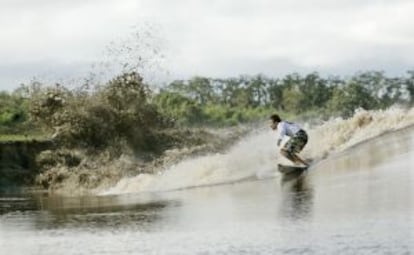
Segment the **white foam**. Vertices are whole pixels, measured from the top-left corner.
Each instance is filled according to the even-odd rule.
[[[161,191],[214,184],[234,181],[250,177],[264,178],[274,175],[278,161],[282,162],[285,160],[279,155],[276,143],[276,134],[265,125],[263,129],[246,137],[236,144],[227,153],[202,156],[185,160],[167,169],[160,175],[141,174],[131,178],[125,178],[119,181],[115,186],[101,194],[110,194],[131,193],[147,191]],[[330,120],[318,126],[308,129],[310,140],[301,155],[306,158],[319,158],[324,157],[330,153],[344,150],[358,143],[376,136],[387,131],[390,131],[414,124],[414,109],[407,110],[396,107],[381,111],[367,111],[361,110],[357,111],[353,118],[344,120],[340,118]]]
[[[116,186],[104,192],[104,194],[113,194],[134,192],[167,190],[206,185],[234,181],[258,175],[262,176],[269,172],[273,171],[275,167],[276,153],[275,138],[269,129],[264,131],[250,135],[239,142],[235,145],[226,153],[209,155],[188,159],[181,162],[165,170],[162,174],[158,175],[141,174],[135,177],[122,179]]]
[[[342,151],[352,146],[377,136],[387,131],[393,131],[414,124],[414,107],[409,110],[397,107],[393,107],[386,110],[372,111],[358,110],[353,117],[345,120],[339,118],[331,120],[319,126],[313,128],[309,131],[310,141],[304,152],[309,157],[315,158],[322,157],[332,152],[337,152]]]

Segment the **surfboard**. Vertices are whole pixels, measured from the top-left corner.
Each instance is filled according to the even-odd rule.
[[[283,174],[299,174],[309,168],[305,166],[296,166],[286,165],[278,164],[278,171]]]

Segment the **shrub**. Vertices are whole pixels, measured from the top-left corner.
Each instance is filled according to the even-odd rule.
[[[96,149],[102,149],[112,145],[126,143],[136,150],[145,150],[151,147],[152,140],[155,132],[166,125],[164,118],[148,100],[150,93],[148,86],[144,84],[140,75],[136,73],[127,73],[119,76],[92,92],[88,92],[84,90],[69,90],[60,86],[47,87],[36,92],[32,97],[30,111],[31,117],[47,130],[55,132],[54,137],[69,146],[78,146]]]

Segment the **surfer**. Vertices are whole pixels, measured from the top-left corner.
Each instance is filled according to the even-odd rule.
[[[276,114],[270,115],[271,123],[271,128],[278,131],[279,137],[278,135],[277,146],[280,147],[282,141],[285,136],[291,137],[283,146],[280,151],[282,155],[297,165],[302,164],[308,166],[309,164],[302,159],[297,155],[304,147],[307,143],[308,139],[308,135],[298,124],[283,120]]]

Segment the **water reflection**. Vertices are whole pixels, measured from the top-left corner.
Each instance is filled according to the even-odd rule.
[[[36,205],[35,201],[32,200],[31,197],[19,195],[5,195],[1,194],[0,197],[0,216],[4,214],[8,213],[12,211],[25,211],[36,210]]]
[[[23,224],[39,230],[56,229],[78,229],[91,230],[95,231],[100,229],[125,230],[131,229],[141,231],[150,231],[154,229],[158,229],[159,222],[163,219],[162,215],[165,208],[173,206],[178,206],[179,202],[172,200],[150,200],[144,196],[80,197],[58,197],[54,196],[50,197],[43,194],[39,194],[29,197],[23,197],[5,201],[0,200],[0,206],[1,212],[8,220],[8,224]],[[19,222],[14,222],[14,219],[19,219]]]
[[[281,210],[282,216],[286,217],[292,220],[302,220],[307,218],[311,215],[313,206],[313,190],[306,175],[301,174],[296,174],[284,175],[281,180],[282,192],[282,197]]]

